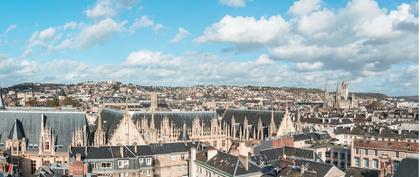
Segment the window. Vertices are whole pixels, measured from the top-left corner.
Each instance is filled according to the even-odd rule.
[[[393,160],[394,166],[394,172],[395,172],[399,169],[400,163],[400,161],[396,161],[398,160],[394,161]]]
[[[49,150],[50,146],[49,148],[49,142],[45,142],[45,150]]]
[[[181,154],[181,160],[185,160],[185,155],[183,154]]]
[[[217,141],[213,141],[213,147],[217,147]]]
[[[151,170],[147,170],[147,176],[151,176]],[[146,161],[147,161],[147,160],[146,159]]]
[[[359,150],[360,149],[356,148],[356,154],[359,154]]]
[[[359,167],[360,166],[360,162],[359,158],[355,158],[355,163],[354,161],[355,166]]]
[[[365,149],[365,154],[368,155],[368,149]]]
[[[144,163],[144,159],[143,158],[139,158],[139,163],[142,164]]]
[[[36,161],[33,161],[32,159],[31,164],[31,173],[34,174],[37,169],[36,168]]]
[[[369,168],[369,159],[364,159],[364,166],[365,168]]]
[[[331,156],[331,152],[330,151],[326,151],[325,154],[326,157],[330,157]]]
[[[375,156],[378,156],[378,150],[375,150]]]
[[[129,160],[118,160],[118,168],[128,168],[129,164]]]
[[[128,173],[120,173],[120,175],[118,176],[123,177],[128,177]]]
[[[379,160],[378,159],[374,159],[373,162],[373,168],[378,169],[379,169]]]
[[[101,164],[101,168],[107,169],[108,168],[112,168],[112,166],[110,162],[106,162]]]
[[[345,159],[345,153],[340,153],[340,159],[343,159],[341,160]]]
[[[172,161],[176,160],[176,155],[171,155],[171,160],[174,160]]]
[[[333,153],[333,158],[338,158],[338,153],[336,152]]]
[[[225,145],[225,140],[222,140],[222,147],[226,146]]]
[[[396,156],[398,159],[400,155],[398,151],[396,151]]]
[[[147,158],[146,161],[146,165],[152,165],[152,159],[151,158]]]

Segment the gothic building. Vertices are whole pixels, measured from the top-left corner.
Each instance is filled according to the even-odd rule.
[[[342,81],[341,85],[337,83],[336,92],[332,96],[327,90],[327,82],[325,86],[324,101],[323,108],[326,109],[330,107],[332,107],[336,109],[351,109],[357,107],[357,101],[355,96],[354,93],[349,96],[349,85],[347,81]]]
[[[257,140],[279,135],[285,135],[296,132],[296,127],[302,127],[293,122],[286,108],[286,112],[274,111],[248,110],[242,110],[228,109],[221,115],[217,115],[215,111],[192,112],[131,112],[125,108],[120,110],[105,108],[101,110],[100,115],[95,124],[94,141],[94,146],[113,145],[142,145],[154,143],[183,142],[181,141],[200,141],[222,150],[228,150],[234,141],[240,141]]]
[[[86,146],[90,142],[89,135],[89,131],[84,113],[80,112],[68,111],[70,112],[35,108],[22,110],[17,108],[6,108],[0,111],[0,149],[10,151],[11,155],[12,163],[19,166],[20,170],[21,176],[29,176],[35,172],[41,166],[52,164],[64,164],[68,162],[68,150],[70,146]]]

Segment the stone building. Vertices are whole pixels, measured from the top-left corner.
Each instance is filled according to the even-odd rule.
[[[64,111],[42,108],[22,109],[7,108],[0,111],[0,149],[10,151],[12,164],[17,165],[20,169],[21,176],[29,176],[42,166],[47,166],[51,164],[56,164],[65,165],[68,161],[68,148],[71,146],[86,146],[90,141],[90,134],[86,118],[84,113],[75,111]]]
[[[75,176],[86,176],[90,175],[103,176],[145,177],[151,176],[162,177],[177,177],[188,176],[189,173],[188,168],[191,148],[198,149],[203,149],[201,142],[191,142],[187,143],[179,142],[177,143],[151,144],[147,145],[125,146],[106,146],[72,147],[69,152],[70,160],[70,175]]]
[[[132,112],[127,109],[121,110],[103,108],[95,125],[94,138],[94,146],[111,145],[141,145],[153,143],[183,142],[188,141],[201,141],[220,150],[228,151],[233,141],[241,141],[258,140],[279,135],[294,134],[296,125],[292,121],[287,110],[283,113],[278,111],[244,110],[227,109],[222,116],[218,116],[215,111],[189,112]]]
[[[381,173],[385,175],[392,175],[397,171],[400,164],[402,160],[408,157],[418,157],[419,149],[418,143],[411,142],[391,141],[367,140],[362,139],[360,140],[354,140],[353,142],[351,155],[352,157],[352,166],[357,167],[368,169],[373,169],[380,170]]]

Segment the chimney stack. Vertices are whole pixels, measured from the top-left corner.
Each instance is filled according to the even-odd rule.
[[[134,147],[134,151],[137,155],[137,145],[135,145]]]
[[[303,163],[300,168],[301,172],[302,176],[303,175],[306,169],[305,165]]]
[[[124,157],[124,146],[120,146],[120,153],[121,157]]]

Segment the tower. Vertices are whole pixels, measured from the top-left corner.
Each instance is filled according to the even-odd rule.
[[[326,108],[328,108],[329,102],[329,93],[327,89],[328,83],[328,81],[325,81],[325,85],[324,96],[324,101],[323,106],[324,110]]]
[[[341,96],[341,90],[339,86],[339,83],[337,83],[336,91],[335,95],[335,99],[334,106],[336,108],[340,108]]]
[[[346,81],[342,81],[341,88],[341,96],[343,96],[344,100],[348,100],[349,95],[348,92],[348,82]]]
[[[155,112],[157,109],[158,108],[157,103],[158,102],[157,93],[155,92],[151,92],[150,96],[151,98],[151,104],[150,108],[152,112]]]

